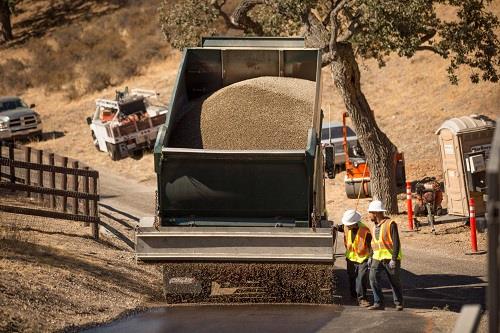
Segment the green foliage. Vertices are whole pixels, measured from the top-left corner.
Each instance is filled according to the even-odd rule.
[[[218,1],[208,0],[187,0],[172,4],[172,2],[167,0],[163,0],[159,8],[161,29],[164,34],[166,39],[170,42],[173,47],[181,49],[188,46],[195,46],[199,44],[201,36],[209,36],[213,35],[217,32],[216,25],[219,19],[220,13],[216,6]]]
[[[374,58],[378,60],[380,65],[384,65],[384,57],[391,52],[396,52],[400,56],[410,57],[414,55],[425,36],[435,33],[435,28],[438,22],[434,8],[433,1],[425,0],[399,1],[385,0],[358,0],[356,6],[352,9],[362,13],[359,19],[361,26],[361,31],[354,36],[353,41],[357,48],[357,53],[366,58]]]
[[[338,41],[352,43],[358,55],[364,58],[375,58],[382,67],[389,53],[395,53],[403,57],[411,57],[421,50],[433,52],[450,61],[448,73],[451,82],[455,84],[458,80],[455,71],[464,64],[472,69],[471,79],[473,83],[482,80],[498,82],[498,73],[500,66],[500,43],[495,33],[500,27],[498,19],[495,15],[487,11],[485,7],[492,0],[350,0],[342,7],[337,18],[337,31]],[[176,48],[197,45],[203,35],[225,34],[228,28],[233,28],[227,18],[230,13],[225,13],[221,8],[225,1],[221,0],[185,1],[172,5],[170,0],[164,0],[160,9],[162,30],[168,42]],[[324,24],[323,28],[331,32],[331,23],[328,16],[331,12],[332,1],[322,0],[265,0],[263,4],[257,5],[248,13],[248,17],[254,22],[259,24],[264,35],[275,36],[296,35],[307,22],[307,13],[314,9],[315,13]],[[445,9],[450,8],[456,11],[456,17],[446,20],[439,16],[438,8]],[[244,26],[243,33],[252,35],[256,33]],[[329,41],[325,39],[323,46],[327,52]],[[341,36],[349,36],[348,40],[340,40]]]
[[[441,22],[439,26],[440,34],[442,39],[437,42],[437,47],[447,53],[445,54],[450,56],[450,65],[448,69],[449,76],[452,83],[457,83],[457,77],[454,71],[461,65],[467,65],[474,70],[470,77],[472,82],[476,83],[479,82],[480,78],[486,81],[498,82],[498,68],[500,65],[500,44],[498,38],[495,33],[499,26],[499,19],[493,14],[484,10],[484,2],[479,0],[449,0],[450,4],[457,6],[458,10],[457,15],[459,20],[452,22]]]
[[[317,2],[313,0],[304,0],[300,1],[296,0],[284,0],[280,1],[276,0],[268,0],[266,6],[258,6],[249,13],[249,17],[254,21],[260,23],[265,36],[288,36],[298,34],[303,24],[303,15]]]

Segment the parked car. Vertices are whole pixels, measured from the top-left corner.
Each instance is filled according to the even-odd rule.
[[[18,97],[0,97],[0,140],[12,140],[22,138],[34,137],[40,139],[42,136],[42,125],[40,115],[32,110],[35,106],[34,104],[28,106],[23,100]]]
[[[324,122],[322,127],[321,140],[323,145],[329,144],[333,144],[335,148],[335,165],[343,165],[345,162],[345,154],[343,148],[343,126],[341,122]],[[354,147],[359,146],[357,136],[355,132],[347,125],[347,137],[348,151],[352,151]]]

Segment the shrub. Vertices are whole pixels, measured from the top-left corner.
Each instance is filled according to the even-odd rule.
[[[111,75],[103,70],[95,69],[91,69],[87,74],[88,83],[87,86],[87,92],[100,91],[106,88],[111,85]]]
[[[0,94],[11,95],[9,94],[16,95],[30,87],[32,84],[27,67],[22,61],[15,59],[9,59],[0,65],[0,77],[2,78],[0,81]]]

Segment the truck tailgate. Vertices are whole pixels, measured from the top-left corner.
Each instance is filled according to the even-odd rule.
[[[140,227],[136,234],[136,259],[144,261],[191,262],[267,262],[334,263],[333,245],[335,240],[335,235],[330,228],[319,228],[315,230],[309,228],[261,227],[161,227],[159,231],[151,227]]]

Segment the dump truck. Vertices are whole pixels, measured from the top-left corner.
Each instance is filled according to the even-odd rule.
[[[169,303],[228,299],[240,301],[261,301],[330,303],[333,297],[334,283],[333,275],[335,234],[325,208],[325,176],[334,177],[334,146],[321,146],[321,132],[323,115],[321,109],[321,49],[306,48],[303,38],[219,38],[203,38],[201,47],[185,48],[173,91],[165,124],[160,128],[154,150],[154,165],[157,176],[157,207],[155,216],[142,219],[136,233],[136,260],[141,263],[163,265],[164,295]],[[309,120],[305,125],[303,144],[294,142],[296,148],[246,149],[211,149],[206,140],[199,146],[184,146],[175,144],[183,134],[178,127],[204,125],[203,113],[198,121],[182,121],[192,110],[191,104],[201,99],[200,105],[210,104],[210,98],[224,90],[262,77],[301,80],[314,88]],[[246,105],[247,111],[260,112],[242,96],[233,112],[239,112],[238,105]],[[284,91],[277,91],[275,95],[278,100]],[[263,121],[259,127],[264,128],[269,125]],[[219,100],[217,105],[229,104]],[[300,90],[295,95],[300,99]],[[269,140],[280,140],[271,136]],[[248,129],[241,128],[242,134]]]

